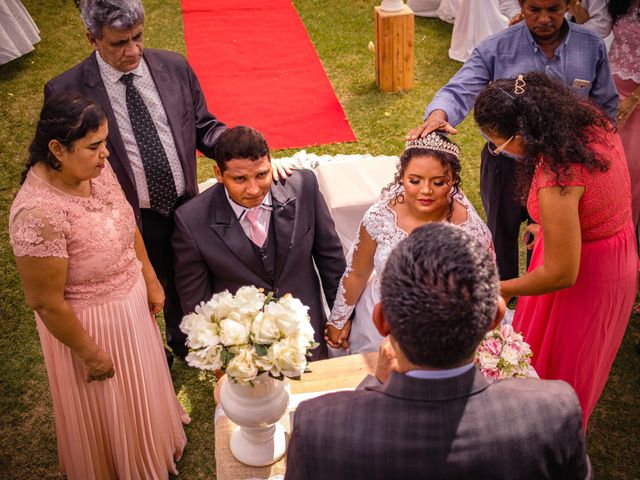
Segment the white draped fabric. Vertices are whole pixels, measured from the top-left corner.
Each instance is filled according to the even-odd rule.
[[[18,0],[2,0],[0,3],[0,65],[4,64],[29,52],[34,50],[33,44],[40,42],[39,31],[26,9]]]
[[[442,0],[408,0],[407,4],[412,10],[416,16],[429,17],[438,17],[438,9]]]
[[[449,57],[454,60],[462,62],[466,61],[475,47],[486,38],[506,28],[508,23],[508,18],[500,12],[498,0],[457,0],[457,8],[449,53]]]

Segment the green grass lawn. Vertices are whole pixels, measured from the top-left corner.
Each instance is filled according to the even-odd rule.
[[[23,479],[59,478],[53,417],[47,380],[32,313],[26,307],[8,240],[7,225],[10,204],[19,186],[19,177],[42,101],[42,89],[47,80],[83,59],[91,51],[73,0],[22,0],[40,28],[42,40],[35,51],[0,68],[0,248],[2,274],[0,283],[0,478]],[[368,0],[294,0],[358,140],[354,143],[318,146],[306,150],[316,153],[345,153],[398,154],[402,151],[404,134],[420,122],[427,101],[461,66],[446,56],[452,26],[433,19],[416,19],[415,42],[415,89],[409,93],[387,94],[379,92],[375,85],[374,56],[366,47],[373,38],[373,6],[379,2]],[[640,357],[632,349],[640,340],[638,314],[634,314],[604,393],[590,423],[589,450],[598,478],[613,479],[640,479]],[[176,392],[193,421],[186,429],[189,441],[185,455],[179,466],[182,479],[209,479],[215,477],[212,384],[210,377],[177,362],[172,371]],[[147,17],[145,29],[146,45],[185,53],[179,0],[144,0]],[[468,120],[461,125],[456,141],[462,146],[464,190],[478,209],[482,211],[479,195],[479,153],[482,142],[472,122]],[[211,161],[202,158],[199,162],[200,180],[212,175]],[[275,152],[275,157],[291,155],[293,150]],[[210,109],[215,113],[215,100],[210,100]]]

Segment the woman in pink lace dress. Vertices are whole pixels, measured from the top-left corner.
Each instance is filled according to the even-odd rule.
[[[613,28],[614,37],[609,54],[609,59],[614,80],[620,99],[620,104],[617,121],[617,127],[626,153],[631,181],[633,216],[634,223],[637,228],[640,221],[640,0],[609,0],[608,9],[614,23]]]
[[[582,404],[584,427],[603,389],[629,319],[637,288],[638,262],[631,212],[630,182],[626,161],[620,138],[604,115],[596,107],[577,98],[560,82],[544,74],[530,73],[515,79],[496,81],[479,96],[475,106],[475,118],[481,129],[494,143],[518,158],[517,193],[526,199],[530,216],[540,225],[528,273],[521,277],[501,282],[501,294],[506,300],[519,296],[513,327],[522,331],[534,354],[532,363],[541,378],[565,380],[574,387]]]
[[[177,401],[167,366],[159,330],[152,314],[161,311],[164,295],[148,259],[130,208],[106,159],[107,120],[102,108],[78,94],[60,94],[51,98],[41,113],[23,184],[10,211],[10,237],[27,302],[34,310],[53,401],[60,469],[70,479],[161,479],[177,473],[175,462],[180,459],[186,443],[183,425],[190,420]]]

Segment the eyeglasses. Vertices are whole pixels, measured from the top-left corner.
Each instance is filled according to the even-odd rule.
[[[494,143],[489,139],[487,135],[480,131],[481,135],[487,142],[487,148],[490,154],[497,156],[503,153],[508,144],[515,138],[515,134],[510,137],[503,143],[499,146],[496,147]]]

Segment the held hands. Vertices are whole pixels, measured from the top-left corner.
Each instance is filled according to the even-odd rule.
[[[425,137],[432,132],[435,131],[452,134],[456,134],[457,130],[447,121],[447,117],[445,112],[441,110],[435,110],[430,114],[422,125],[409,131],[406,137],[407,140],[414,140],[420,137]]]
[[[165,301],[165,296],[163,288],[158,279],[156,277],[156,280],[147,285],[147,292],[149,309],[151,314],[154,315],[158,314],[163,309]]]
[[[378,361],[376,367],[375,375],[376,379],[382,383],[385,383],[388,379],[392,371],[398,371],[399,368],[394,349],[388,337],[385,337],[380,347]]]
[[[350,333],[351,325],[351,320],[348,320],[342,329],[339,329],[334,326],[330,324],[327,324],[325,330],[325,340],[330,347],[335,348],[342,348],[346,350],[349,348],[348,338]]]
[[[98,348],[94,355],[90,358],[84,361],[84,363],[88,370],[87,380],[89,383],[93,381],[102,381],[113,377],[115,373],[114,365],[112,360],[108,354]]]

